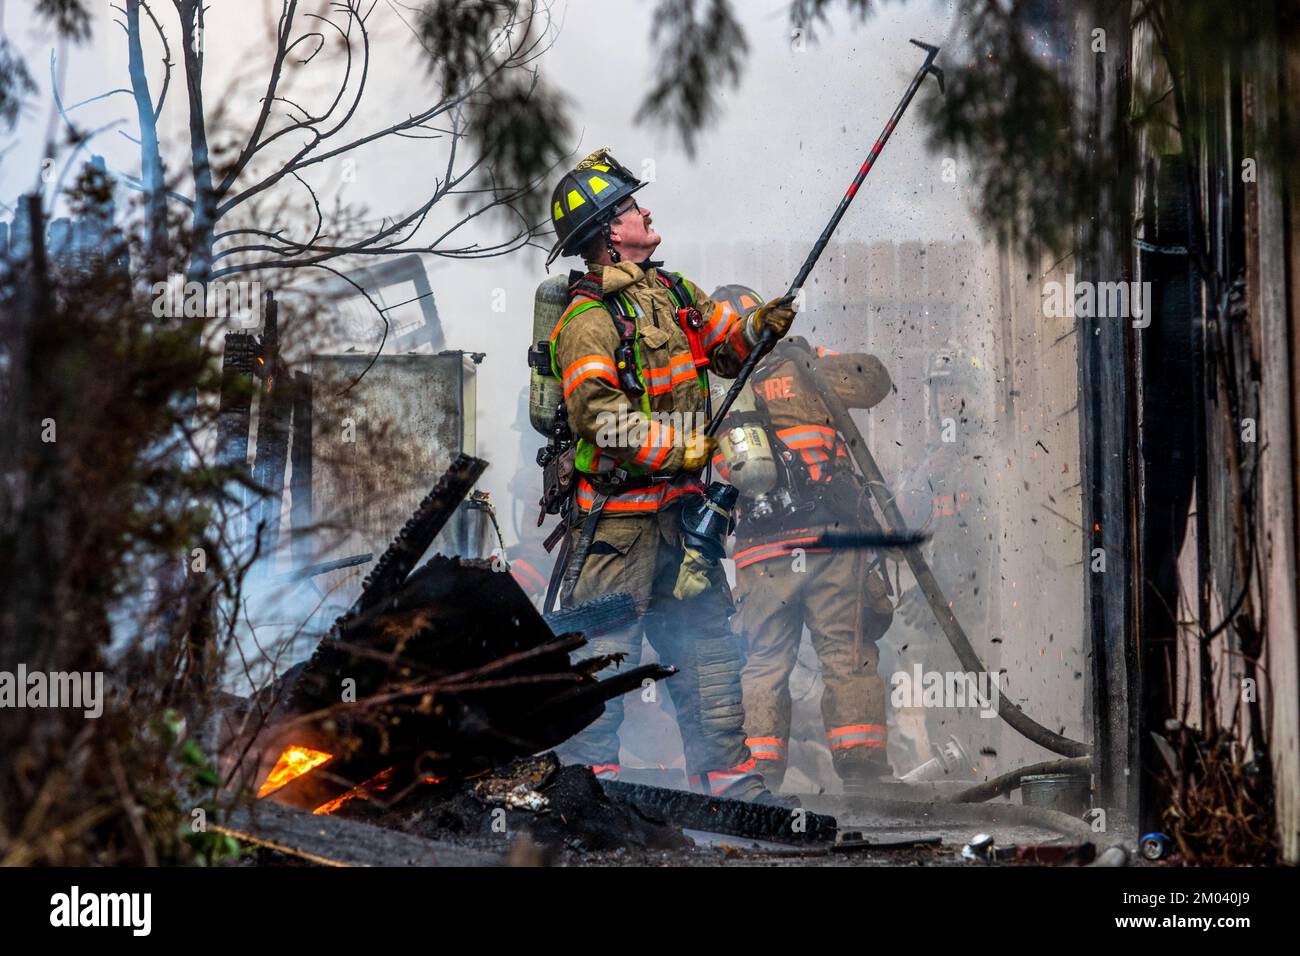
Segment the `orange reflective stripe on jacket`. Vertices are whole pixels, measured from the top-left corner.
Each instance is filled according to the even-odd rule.
[[[866,724],[840,726],[829,729],[827,735],[832,751],[838,751],[861,747],[884,748],[886,744],[887,729],[884,725]]]
[[[563,395],[567,399],[582,382],[594,377],[600,377],[614,385],[618,384],[617,372],[613,361],[609,356],[593,354],[578,358],[565,369],[562,381]]]
[[[737,314],[726,303],[718,302],[711,313],[705,321],[700,331],[701,344],[706,354],[720,341],[729,328],[731,321]]]
[[[647,423],[646,436],[632,460],[637,464],[643,465],[652,470],[658,469],[667,458],[673,447],[676,439],[676,430],[671,425],[651,418]]]
[[[610,496],[603,508],[605,513],[654,513],[679,498],[689,495],[703,493],[703,486],[696,477],[683,475],[672,482],[665,482]],[[592,509],[597,494],[593,485],[585,478],[580,477],[576,487],[576,500],[580,509],[586,511]]]
[[[698,378],[693,358],[689,353],[684,353],[672,358],[668,366],[644,369],[643,374],[647,390],[650,395],[657,395],[669,392],[674,385],[687,381],[694,382]]]
[[[800,450],[801,458],[808,467],[809,478],[813,481],[820,481],[822,476],[821,465],[829,460],[829,455],[820,449],[813,448]]]
[[[552,371],[558,375],[558,369],[555,364],[557,340],[561,332],[572,318],[584,311],[602,305],[601,300],[583,296],[576,296],[562,314],[551,333],[549,341],[552,366]]]
[[[823,478],[823,466],[830,460],[832,451],[837,458],[847,458],[847,451],[833,428],[808,423],[777,430],[776,435],[789,449],[799,451],[802,460],[808,467],[810,480],[819,481]]]
[[[811,424],[801,424],[795,426],[779,429],[776,433],[777,437],[790,449],[795,450],[820,447],[829,450],[833,449],[837,440],[836,432],[830,427]]]
[[[801,549],[807,553],[829,553],[830,548],[811,548],[806,546],[819,539],[818,535],[792,537],[751,547],[736,553],[734,559],[737,570],[765,560],[791,554],[794,550]]]
[[[830,455],[825,451],[819,448],[800,449],[800,456],[808,468],[809,476],[812,481],[821,481],[823,476],[822,466],[830,460]],[[836,451],[836,458],[847,458],[847,453],[842,443],[838,443]],[[831,477],[828,472],[827,478]]]
[[[743,316],[737,315],[730,325],[730,330],[728,334],[728,340],[742,360],[748,357],[751,351],[751,347],[744,334],[748,320]]]

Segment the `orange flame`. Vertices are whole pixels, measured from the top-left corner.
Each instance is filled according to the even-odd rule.
[[[391,784],[395,767],[390,767],[349,790],[338,797],[315,808],[312,812],[317,815],[327,815],[335,812],[349,801],[359,798],[368,799],[375,794],[387,790]],[[428,775],[421,778],[419,782],[425,784],[440,784],[448,778]]]
[[[372,793],[379,792],[387,789],[390,784],[395,767],[390,767],[348,790],[340,796],[321,805],[313,810],[313,814],[324,815],[333,813],[350,800],[360,797],[368,798]]]
[[[302,746],[287,747],[280,755],[275,765],[257,793],[258,798],[262,798],[286,785],[293,780],[305,774],[331,759],[333,755]]]
[[[353,791],[348,792],[316,808],[312,812],[316,815],[325,815],[332,814],[347,802],[359,794]]]

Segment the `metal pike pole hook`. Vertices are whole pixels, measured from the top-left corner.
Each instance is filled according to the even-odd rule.
[[[865,160],[832,215],[828,223],[800,268],[784,297],[791,300],[798,295],[846,211],[926,76],[934,74],[942,94],[944,87],[943,71],[933,64],[940,48],[912,39],[912,44],[926,51],[926,57]],[[727,413],[756,366],[775,344],[775,337],[766,330],[749,356],[713,416],[705,433],[712,438],[719,431]]]

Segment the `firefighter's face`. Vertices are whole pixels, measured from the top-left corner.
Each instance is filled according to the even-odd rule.
[[[617,211],[610,224],[610,238],[624,258],[634,262],[639,262],[649,258],[661,242],[661,235],[652,228],[652,216],[649,210],[639,205],[631,196],[620,203]]]

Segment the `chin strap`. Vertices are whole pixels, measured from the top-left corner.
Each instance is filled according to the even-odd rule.
[[[610,223],[606,223],[603,228],[607,252],[612,262],[617,263],[621,261],[621,255],[616,249],[612,242],[611,235],[611,227]]]

